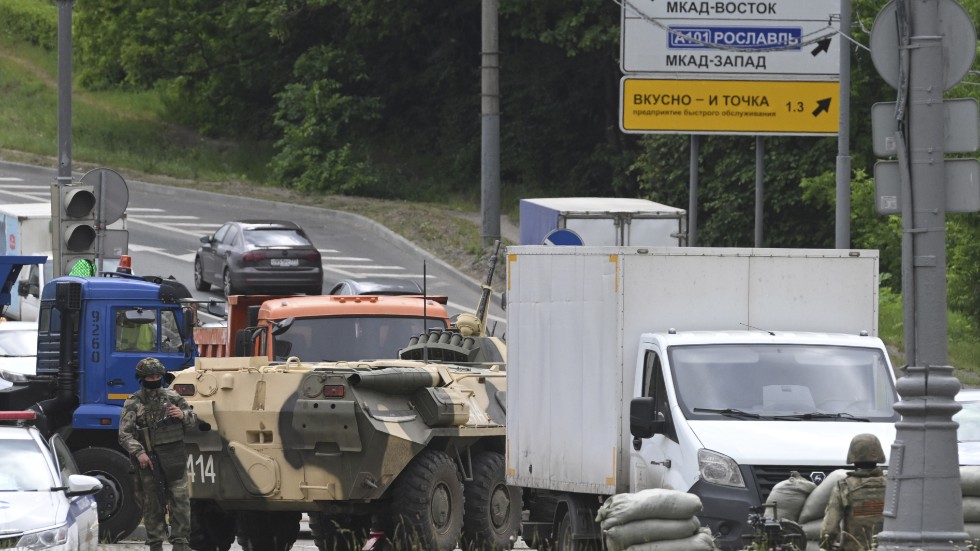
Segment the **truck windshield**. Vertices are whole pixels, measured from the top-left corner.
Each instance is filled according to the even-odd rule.
[[[730,409],[767,418],[805,414],[832,414],[807,416],[807,419],[832,421],[851,416],[877,422],[896,421],[898,417],[893,408],[897,396],[888,365],[880,349],[816,345],[784,345],[729,344],[721,345],[673,346],[667,351],[679,404],[688,419],[736,420],[741,417],[719,413]]]
[[[274,359],[282,361],[294,355],[304,361],[348,361],[398,358],[398,351],[408,345],[411,337],[422,334],[428,326],[446,327],[445,321],[431,318],[396,316],[344,317],[333,316],[316,318],[296,318],[285,331],[275,336]]]

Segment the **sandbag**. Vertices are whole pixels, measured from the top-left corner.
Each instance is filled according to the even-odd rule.
[[[801,526],[808,542],[814,542],[819,543],[823,520],[823,516],[803,524]]]
[[[714,541],[708,528],[703,528],[696,534],[685,538],[652,542],[634,545],[627,548],[627,551],[711,551],[715,550]]]
[[[680,539],[694,535],[702,528],[696,516],[685,520],[671,519],[650,519],[633,521],[603,530],[607,551],[621,551],[636,544],[665,540]]]
[[[964,496],[962,499],[962,505],[964,522],[969,523],[980,523],[980,497],[972,496]]]
[[[964,496],[969,496],[980,497],[980,466],[972,466],[961,466],[960,471],[962,494]]]
[[[827,475],[825,479],[809,494],[799,516],[799,523],[804,524],[817,518],[823,517],[833,489],[837,481],[845,478],[848,471],[843,469],[837,469]]]
[[[767,499],[764,517],[771,519],[786,519],[798,522],[800,514],[808,496],[815,490],[816,484],[809,480],[802,477],[798,471],[792,471],[790,478],[776,484]]]
[[[598,510],[596,520],[600,523],[603,530],[636,520],[659,519],[673,519],[682,520],[689,519],[699,513],[702,509],[701,501],[696,495],[681,491],[662,489],[647,489],[639,492],[618,494],[609,497]]]

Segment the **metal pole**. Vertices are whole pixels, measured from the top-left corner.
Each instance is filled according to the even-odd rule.
[[[840,0],[840,31],[843,35],[840,46],[840,78],[839,109],[838,152],[836,160],[836,205],[835,248],[840,249],[850,248],[850,215],[851,159],[849,155],[850,81],[850,45],[851,9],[851,0]]]
[[[687,215],[688,227],[688,231],[687,246],[692,247],[697,246],[697,214],[698,202],[697,198],[699,179],[699,135],[692,134],[690,137],[690,169],[689,202]]]
[[[72,89],[72,12],[74,0],[58,0],[58,35],[57,39],[58,59],[58,119],[57,123],[58,145],[58,175],[51,191],[52,239],[53,268],[54,276],[64,275],[62,271],[63,237],[61,233],[62,222],[60,200],[60,188],[72,183],[71,157],[72,109],[71,97]]]
[[[911,223],[905,227],[911,235],[911,250],[903,250],[903,256],[910,255],[914,281],[912,296],[905,295],[904,300],[914,302],[915,317],[904,321],[915,325],[913,356],[908,358],[908,375],[899,381],[898,389],[902,399],[894,408],[903,417],[896,425],[896,438],[891,450],[885,498],[884,527],[878,538],[880,550],[947,550],[964,544],[970,537],[964,530],[956,431],[958,425],[950,418],[961,407],[953,400],[960,386],[947,362],[945,215],[944,137],[945,129],[943,98],[945,74],[942,31],[939,22],[940,0],[898,0],[907,6],[911,29],[909,42],[908,125],[908,153],[911,181],[911,195],[901,199],[910,202]]]
[[[762,136],[756,136],[756,175],[755,198],[755,232],[754,247],[762,247],[763,243],[764,186],[764,142]]]
[[[482,47],[481,64],[482,84],[481,107],[482,111],[481,124],[481,211],[482,218],[481,235],[483,247],[489,247],[500,238],[500,122],[499,67],[498,14],[499,0],[482,0]]]

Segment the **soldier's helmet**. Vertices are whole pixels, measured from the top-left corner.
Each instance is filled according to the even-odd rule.
[[[162,376],[166,374],[166,369],[158,359],[150,357],[146,357],[139,361],[136,365],[135,375],[137,379],[142,379],[151,375],[158,375]]]
[[[882,447],[879,440],[875,435],[868,433],[863,433],[855,436],[852,440],[849,447],[846,462],[849,464],[873,462],[879,464],[886,461]]]

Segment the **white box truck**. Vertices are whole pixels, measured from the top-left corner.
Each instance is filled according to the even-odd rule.
[[[46,281],[52,277],[51,258],[52,239],[50,226],[51,216],[51,203],[0,204],[0,232],[3,236],[4,255],[37,255],[49,257],[44,265],[25,266],[20,272],[17,283],[11,293],[11,302],[5,312],[5,316],[12,319],[26,321],[36,321],[40,303],[40,292]]]
[[[595,510],[608,495],[664,487],[698,494],[705,508],[698,516],[722,548],[741,548],[750,507],[763,503],[772,487],[795,470],[815,481],[845,465],[850,438],[859,433],[875,433],[887,450],[895,438],[895,379],[885,346],[877,337],[879,253],[868,250],[837,250],[517,246],[507,250],[508,304],[507,483],[522,487],[528,516],[524,535],[554,538],[560,551],[575,549],[600,537]]]
[[[682,246],[686,244],[686,211],[644,199],[592,197],[525,198],[520,200],[520,245],[542,245],[553,230],[569,230],[577,235],[585,246]]]

